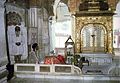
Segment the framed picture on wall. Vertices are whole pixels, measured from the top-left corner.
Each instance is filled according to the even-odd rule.
[[[37,43],[38,39],[38,31],[37,27],[31,27],[29,28],[28,39],[29,42],[27,43],[30,44]]]

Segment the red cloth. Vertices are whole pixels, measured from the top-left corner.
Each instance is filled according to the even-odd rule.
[[[44,64],[53,64],[51,63],[56,64],[60,64],[60,61],[54,56],[46,56],[44,62]]]
[[[63,56],[62,55],[58,55],[57,58],[60,62],[61,64],[65,64],[65,60]]]
[[[63,56],[61,55],[56,56],[58,57],[54,56],[46,56],[44,60],[44,64],[53,64],[51,63],[56,64],[65,64],[65,61]]]

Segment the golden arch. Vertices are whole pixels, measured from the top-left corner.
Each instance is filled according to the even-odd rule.
[[[84,53],[89,52],[106,52],[107,48],[106,50],[107,46],[106,48],[107,45],[106,44],[107,42],[106,29],[104,25],[97,23],[89,23],[85,25],[81,28],[80,33],[80,37],[81,35],[80,39],[81,43],[80,41],[81,48],[81,52],[86,52]]]

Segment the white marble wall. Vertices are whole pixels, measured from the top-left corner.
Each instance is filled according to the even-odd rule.
[[[13,12],[15,12],[20,15],[20,16],[22,20],[21,25],[20,26],[23,33],[25,43],[24,41],[24,44],[23,49],[24,49],[21,59],[21,60],[25,60],[27,58],[28,54],[27,40],[27,27],[25,25],[26,18],[25,20],[26,16],[25,18],[26,14],[25,16],[26,12],[25,14],[25,9],[19,6],[10,4],[11,3],[6,3],[6,13]],[[11,56],[11,50],[9,47],[9,49],[10,53],[9,51],[10,55],[11,63],[14,63],[14,58],[13,57],[15,56]],[[10,28],[11,27],[12,28],[16,27],[14,25],[6,27],[9,28],[8,31]],[[8,45],[12,45],[11,41],[10,43],[9,41]],[[11,29],[11,30],[12,30],[13,29]],[[14,32],[14,29],[13,30]]]
[[[119,32],[120,33],[120,1],[119,1],[116,7],[116,9],[115,13],[116,13],[113,17],[113,29],[115,32],[115,30]],[[120,39],[120,34],[117,34],[114,32],[116,34],[113,34],[114,38],[114,40],[113,44],[114,48],[120,48],[120,44],[119,37]]]
[[[0,79],[0,83],[8,83],[6,82],[7,76],[6,78],[7,74],[6,71],[7,73],[6,68],[6,64],[8,63],[7,56],[6,42],[5,33],[5,25],[4,12],[5,11],[4,6],[4,2],[7,0],[0,0],[0,77],[1,75]]]
[[[4,13],[5,9],[4,8],[4,4],[5,0],[0,0],[0,32],[1,30],[0,35],[0,66],[6,65],[8,60],[7,59],[7,54],[6,45],[5,32],[5,24]]]

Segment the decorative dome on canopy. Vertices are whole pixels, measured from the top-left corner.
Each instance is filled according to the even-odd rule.
[[[81,4],[80,2],[79,9],[79,11],[104,11],[109,9],[109,8],[108,4],[106,0],[83,0]]]

